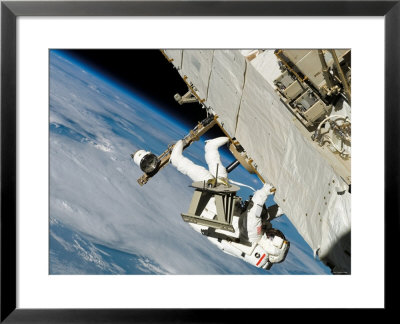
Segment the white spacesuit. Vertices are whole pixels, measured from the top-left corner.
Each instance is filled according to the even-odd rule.
[[[232,255],[238,257],[259,268],[269,269],[273,263],[277,263],[282,262],[285,258],[290,245],[281,232],[273,228],[269,222],[270,218],[266,220],[264,216],[266,215],[264,204],[271,192],[272,185],[265,183],[263,187],[255,192],[250,202],[246,207],[240,206],[235,206],[232,221],[232,225],[235,230],[233,234],[236,240],[232,240],[232,233],[219,229],[210,228],[206,226],[197,224],[189,223],[196,231],[206,235],[210,241],[223,251]],[[195,164],[187,158],[182,155],[183,145],[183,141],[178,141],[174,147],[170,159],[171,164],[176,167],[178,171],[190,177],[194,182],[201,181],[208,181],[217,177],[218,183],[228,184],[227,172],[220,159],[218,148],[225,144],[230,140],[226,137],[219,137],[212,140],[206,141],[205,150],[205,159],[210,170]],[[212,219],[216,216],[215,199],[211,198],[202,212],[201,217]],[[279,207],[274,218],[279,217],[282,213]]]

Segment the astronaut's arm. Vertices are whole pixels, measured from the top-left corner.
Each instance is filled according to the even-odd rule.
[[[262,222],[261,215],[263,208],[264,204],[268,197],[271,193],[272,185],[266,183],[262,188],[256,191],[252,199],[253,205],[247,213],[245,218],[246,226],[241,228],[242,236],[246,237],[250,242],[254,242],[261,238],[262,234]]]
[[[253,214],[258,217],[260,216],[264,205],[268,197],[271,193],[271,189],[274,187],[270,184],[266,182],[263,187],[255,192],[252,199],[253,205],[249,212]]]

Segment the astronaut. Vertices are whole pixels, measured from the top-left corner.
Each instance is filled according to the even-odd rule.
[[[220,229],[216,229],[202,225],[189,223],[195,230],[207,236],[209,240],[224,252],[242,259],[258,268],[269,269],[273,264],[282,262],[286,257],[290,244],[279,230],[272,228],[270,221],[274,218],[279,217],[282,213],[281,209],[276,206],[270,210],[265,207],[265,202],[271,193],[272,185],[266,182],[262,188],[256,191],[251,200],[243,204],[236,204],[233,212],[232,223],[235,235],[232,240],[232,233]],[[214,180],[219,184],[229,185],[229,181],[227,176],[227,172],[220,159],[218,148],[225,144],[230,140],[226,137],[219,137],[205,142],[205,159],[209,169],[208,170],[201,166],[195,164],[190,160],[182,155],[183,147],[183,141],[178,141],[171,152],[170,162],[177,170],[191,178],[193,182],[204,181],[206,182]],[[215,199],[211,198],[201,214],[201,216],[212,220],[216,214]]]

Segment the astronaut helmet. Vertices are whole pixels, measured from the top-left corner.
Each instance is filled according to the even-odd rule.
[[[281,240],[286,240],[286,239],[283,233],[279,230],[274,228],[269,228],[265,233],[266,237],[271,240],[272,240],[277,236],[281,238],[283,239]]]
[[[290,246],[290,242],[288,242],[282,232],[274,228],[270,228],[265,232],[258,243],[268,254],[269,262],[272,263],[280,263],[284,261],[287,255]]]

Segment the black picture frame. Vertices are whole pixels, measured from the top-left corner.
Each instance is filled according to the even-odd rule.
[[[218,322],[233,321],[246,310],[218,309],[209,310],[197,309],[20,309],[16,307],[17,294],[16,289],[16,193],[17,189],[16,168],[17,163],[16,94],[16,43],[17,39],[16,20],[18,16],[382,16],[385,20],[385,154],[385,197],[384,201],[385,221],[385,262],[389,261],[391,255],[395,255],[396,247],[391,244],[391,237],[398,235],[399,225],[399,172],[399,111],[400,87],[399,83],[400,67],[400,7],[399,0],[393,1],[167,1],[1,1],[1,8],[1,296],[1,322],[10,323],[80,323],[99,322],[103,323],[152,322]],[[388,296],[398,280],[393,270],[385,263],[385,309],[391,309],[395,302]],[[258,315],[259,310],[250,310],[252,318]],[[271,318],[271,311],[267,317]]]

